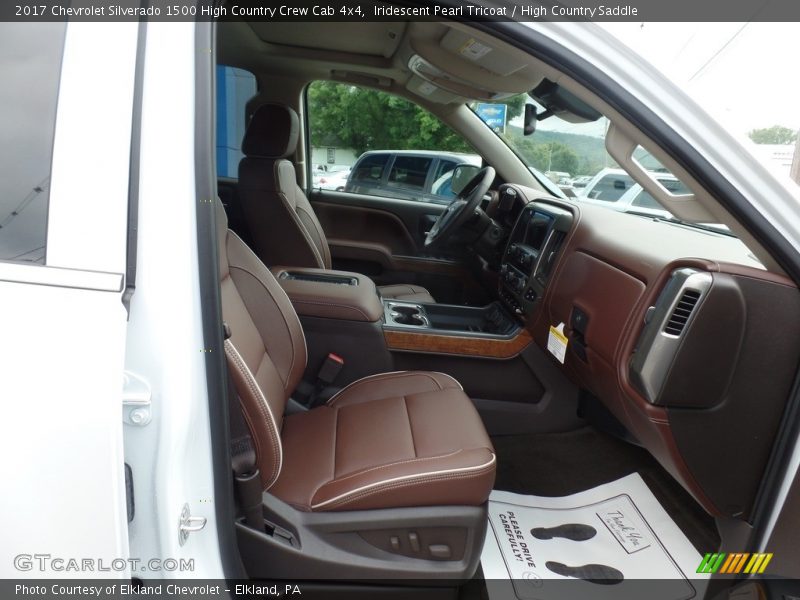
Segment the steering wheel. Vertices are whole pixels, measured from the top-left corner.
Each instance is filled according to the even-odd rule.
[[[427,234],[424,244],[426,249],[430,249],[447,239],[460,229],[471,217],[494,180],[496,173],[494,167],[488,166],[479,171],[465,186],[462,190],[439,217]]]

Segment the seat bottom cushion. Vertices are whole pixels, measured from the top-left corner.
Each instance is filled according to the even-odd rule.
[[[268,492],[302,511],[334,511],[444,505],[481,505],[487,500],[494,482],[496,461],[492,445],[476,410],[457,382],[445,374],[428,372],[398,372],[366,377],[346,387],[323,406],[286,417],[282,430],[283,460],[280,477]]]
[[[400,300],[398,301],[425,303],[435,303],[434,299],[425,287],[406,284],[395,284],[393,285],[378,286],[377,288],[382,298]]]

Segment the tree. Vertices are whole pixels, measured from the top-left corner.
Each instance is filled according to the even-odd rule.
[[[308,97],[311,142],[313,146],[339,146],[353,149],[358,154],[373,149],[410,149],[473,152],[472,148],[457,134],[428,112],[402,98],[375,90],[331,82],[316,82],[309,86]]]
[[[768,128],[754,129],[748,133],[751,140],[757,144],[790,144],[795,142],[797,138],[797,132],[787,127],[777,125]]]

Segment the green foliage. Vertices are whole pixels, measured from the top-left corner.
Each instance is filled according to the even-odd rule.
[[[406,149],[475,152],[461,137],[425,110],[401,98],[380,91],[332,82],[317,81],[308,87],[308,99],[311,140],[313,147],[334,146],[350,148],[358,154],[368,150],[391,149]],[[544,172],[548,170],[568,172],[574,176],[584,174],[593,175],[606,166],[616,166],[607,155],[602,138],[543,130],[539,130],[532,137],[524,137],[519,127],[510,124],[511,120],[522,115],[526,99],[526,94],[519,94],[503,101],[508,107],[507,117],[508,123],[504,136],[528,164]]]
[[[505,137],[512,147],[516,148],[524,160],[530,165],[543,172],[550,170],[567,172],[574,176],[595,174],[605,167],[618,166],[606,153],[603,138],[538,129],[531,137],[524,137],[520,129],[512,127],[507,130]]]
[[[472,152],[471,147],[458,135],[428,112],[401,98],[379,91],[331,82],[314,82],[308,88],[308,99],[312,146],[337,146],[351,148],[358,154],[368,150],[387,149],[410,149]]]
[[[768,128],[754,129],[748,133],[749,137],[757,144],[789,144],[794,143],[797,139],[797,132],[787,127],[777,125]]]

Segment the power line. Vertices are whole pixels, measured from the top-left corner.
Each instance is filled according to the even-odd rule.
[[[25,196],[18,206],[9,213],[0,223],[0,229],[1,229],[7,226],[29,206],[34,199],[44,192],[49,181],[50,177],[46,177]]]
[[[43,245],[38,247],[21,253],[9,258],[3,260],[14,260],[31,253],[41,250],[42,250],[46,247]]]
[[[749,24],[749,22],[746,22],[701,66],[689,79],[690,82],[696,78],[716,57],[720,55]]]

